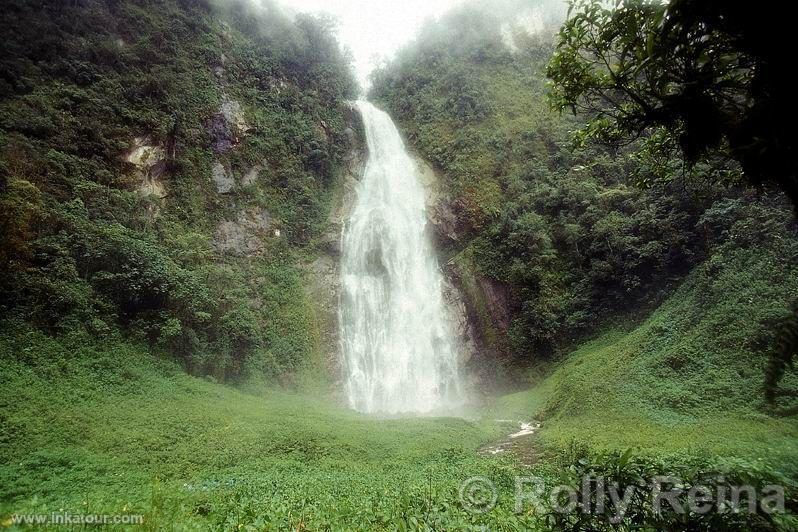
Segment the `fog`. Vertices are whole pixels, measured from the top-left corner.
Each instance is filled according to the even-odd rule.
[[[339,22],[338,37],[344,47],[350,50],[356,74],[361,86],[368,87],[368,75],[381,61],[391,59],[397,50],[412,40],[420,28],[454,8],[467,3],[475,5],[533,32],[563,18],[567,7],[564,0],[402,0],[280,0],[280,4],[289,10],[297,12],[326,13],[336,18]]]
[[[343,45],[351,51],[358,80],[365,87],[368,74],[381,59],[391,57],[395,51],[410,40],[425,20],[439,16],[458,4],[463,4],[464,0],[324,0],[280,0],[281,5],[298,12],[327,13],[339,20],[339,39]]]

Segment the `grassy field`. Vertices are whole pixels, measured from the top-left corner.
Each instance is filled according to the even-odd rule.
[[[19,323],[3,322],[0,338],[0,371],[4,378],[0,401],[0,517],[7,526],[11,515],[54,512],[144,515],[145,528],[338,530],[343,529],[459,529],[476,525],[505,530],[553,528],[546,517],[527,509],[514,513],[515,476],[534,474],[555,482],[577,474],[586,457],[614,468],[619,454],[631,448],[633,456],[665,469],[698,463],[703,470],[741,471],[753,479],[776,479],[788,486],[788,500],[795,502],[798,426],[794,417],[777,416],[762,402],[761,381],[765,356],[750,346],[765,315],[779,306],[779,283],[756,283],[759,274],[771,268],[769,257],[737,252],[726,258],[728,268],[715,270],[710,262],[696,270],[664,305],[640,323],[605,332],[537,375],[530,390],[499,398],[467,418],[373,419],[347,410],[319,387],[291,392],[254,384],[234,387],[187,375],[180,367],[144,347],[111,335],[99,340],[84,332],[53,338]],[[459,491],[464,480],[476,476],[488,478],[497,491],[497,508],[485,513],[472,512],[463,505]],[[481,456],[479,449],[506,436],[514,427],[497,419],[542,420],[541,431],[516,443],[515,453]]]
[[[477,474],[499,478],[512,468],[508,461],[479,458],[475,449],[498,436],[497,427],[456,418],[373,420],[320,399],[255,387],[245,391],[185,375],[176,366],[159,361],[134,346],[112,341],[98,349],[85,337],[54,339],[6,324],[2,347],[2,462],[0,480],[4,525],[12,513],[49,513],[53,511],[106,514],[144,514],[146,528],[157,529],[176,522],[178,528],[263,529],[391,529],[420,526],[461,525],[485,518],[465,512],[458,502],[458,486],[464,479]]]
[[[776,313],[794,276],[792,269],[774,266],[779,260],[766,253],[753,254],[744,249],[726,254],[721,269],[712,260],[696,269],[663,305],[640,323],[621,325],[597,336],[560,361],[529,376],[535,384],[531,389],[499,398],[491,408],[498,415],[540,419],[543,427],[536,438],[526,440],[519,450],[522,455],[549,461],[577,446],[582,452],[597,454],[630,450],[634,455],[663,461],[667,464],[696,462],[720,469],[746,469],[754,475],[768,474],[793,487],[798,476],[798,419],[783,405],[777,408],[764,402],[763,381],[767,355],[757,340],[769,337],[769,313]],[[783,384],[790,389],[796,386],[796,373],[788,373]],[[782,280],[767,277],[784,274]]]

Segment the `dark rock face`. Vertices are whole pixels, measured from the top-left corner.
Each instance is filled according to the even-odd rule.
[[[477,279],[478,286],[483,294],[489,316],[500,332],[506,334],[509,328],[511,319],[511,300],[509,286],[487,277],[479,276]]]
[[[319,250],[325,254],[336,259],[339,259],[341,252],[341,235],[330,232],[323,235],[319,241],[318,246]]]
[[[429,228],[436,250],[449,250],[458,246],[462,239],[461,223],[454,208],[450,197],[444,190],[442,178],[428,163],[419,157],[414,157],[417,169],[426,193],[426,209]]]
[[[465,300],[460,290],[455,285],[445,269],[444,270],[444,281],[442,286],[443,298],[446,304],[449,314],[448,318],[453,335],[456,342],[461,364],[467,367],[469,363],[474,357],[478,355],[479,349],[475,332],[467,311]]]
[[[429,221],[432,227],[434,238],[438,248],[446,249],[458,243],[460,239],[458,227],[459,223],[457,216],[448,201],[442,200],[432,206],[428,210]]]
[[[445,188],[445,178],[421,158],[415,157],[416,162],[426,194],[426,207],[430,234],[436,249],[451,260],[442,265],[444,279],[443,294],[449,308],[451,326],[458,342],[464,370],[472,386],[477,390],[487,390],[495,386],[501,386],[505,378],[501,373],[501,360],[507,359],[506,335],[509,328],[513,310],[509,287],[500,282],[475,272],[470,259],[463,260],[462,255],[472,233],[467,211],[450,197]]]
[[[467,338],[464,359],[465,370],[475,390],[486,392],[501,389],[512,383],[505,372],[502,363],[508,356],[506,336],[510,321],[511,310],[508,287],[500,282],[484,277],[475,271],[469,259],[463,260],[461,256],[455,256],[444,268],[444,276],[459,300],[454,303],[464,317],[456,330],[461,337]]]
[[[243,114],[240,104],[234,100],[230,100],[225,97],[220,106],[219,111],[212,116],[207,125],[207,129],[211,139],[211,146],[214,152],[218,154],[226,153],[237,146],[250,129]]]
[[[237,143],[231,129],[221,113],[217,113],[212,116],[208,125],[208,131],[211,137],[211,146],[214,152],[218,154],[224,153],[231,150]]]

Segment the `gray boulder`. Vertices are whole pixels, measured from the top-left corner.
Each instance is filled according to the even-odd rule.
[[[228,220],[220,222],[216,229],[212,243],[215,250],[220,253],[246,256],[261,253],[265,248],[265,238],[274,234],[273,229],[273,220],[269,212],[264,209],[256,207],[243,210],[239,212],[235,220]]]
[[[217,161],[212,168],[212,177],[218,193],[228,193],[233,190],[235,183],[235,179],[228,172],[224,165]]]

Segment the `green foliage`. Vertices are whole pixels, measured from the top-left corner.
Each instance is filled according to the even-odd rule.
[[[767,366],[773,341],[772,324],[784,315],[796,286],[795,254],[798,250],[795,240],[772,238],[770,247],[753,248],[744,244],[749,222],[743,219],[733,231],[741,240],[731,240],[715,248],[712,257],[694,270],[668,300],[637,327],[606,332],[551,367],[534,389],[501,399],[497,416],[535,417],[545,423],[539,439],[553,450],[560,451],[574,438],[598,452],[638,447],[640,453],[651,457],[672,453],[692,454],[701,457],[733,457],[767,463],[789,478],[795,478],[796,428],[794,416],[788,411],[775,411],[763,399],[762,373]],[[796,372],[786,371],[782,383],[784,390],[795,390]],[[736,200],[726,207],[733,210]]]
[[[0,197],[0,234],[4,234],[4,244],[0,251],[0,264],[5,265],[14,260],[28,258],[30,253],[28,243],[32,238],[37,224],[42,216],[41,193],[33,184],[27,181],[14,179],[5,186]]]
[[[798,349],[798,309],[794,303],[792,309],[781,318],[775,345],[765,372],[765,387],[766,397],[771,403],[775,403],[778,396],[783,395],[794,397],[798,392],[794,390],[780,390],[778,386],[789,370],[793,368],[793,360]]]
[[[622,520],[611,520],[615,515],[611,507],[604,513],[547,513],[546,524],[553,529],[623,530],[649,526],[659,530],[789,530],[794,527],[796,462],[796,424],[793,409],[774,409],[763,400],[761,376],[768,364],[773,341],[773,324],[784,316],[792,294],[796,292],[795,240],[782,238],[780,224],[791,219],[791,212],[727,199],[706,212],[701,222],[728,233],[727,240],[712,247],[711,257],[692,271],[670,298],[639,325],[605,332],[548,369],[530,390],[500,398],[490,411],[494,417],[541,420],[542,426],[537,437],[519,442],[517,452],[543,462],[551,461],[562,482],[580,489],[583,475],[600,476],[621,486],[640,485],[648,495],[653,475],[672,475],[681,479],[683,490],[700,485],[709,486],[713,493],[725,485],[785,485],[788,514],[709,512],[651,514],[651,502],[635,497]],[[796,374],[788,369],[783,375],[782,390],[795,390]],[[735,222],[720,221],[728,215]]]
[[[744,172],[742,177],[755,184],[776,183],[795,204],[798,197],[798,173],[794,156],[795,144],[793,128],[792,81],[782,65],[790,59],[792,14],[786,12],[776,18],[753,12],[739,2],[726,2],[625,0],[610,4],[596,0],[571,1],[570,16],[560,31],[557,48],[546,71],[553,82],[551,95],[554,108],[586,114],[588,121],[576,137],[580,143],[590,139],[608,143],[629,142],[642,138],[641,151],[645,156],[680,150],[691,167],[700,161],[713,167],[716,179],[725,180],[729,158],[740,164]]]
[[[470,475],[509,474],[509,463],[480,458],[474,450],[496,430],[459,419],[371,419],[332,404],[327,399],[304,397],[254,386],[247,393],[186,375],[176,366],[148,354],[151,348],[112,336],[99,348],[91,335],[78,331],[51,337],[20,323],[3,322],[0,337],[0,366],[6,382],[0,394],[0,460],[0,519],[12,513],[49,513],[60,508],[73,512],[144,514],[147,528],[236,529],[240,527],[374,530],[462,527],[472,522],[495,523],[512,518],[511,486],[504,493],[507,508],[500,514],[483,518],[467,513],[458,502],[458,485]]]
[[[771,486],[783,486],[786,492],[785,508],[795,511],[795,501],[789,495],[796,486],[774,470],[755,463],[709,463],[683,456],[656,459],[636,456],[633,449],[591,455],[575,445],[570,457],[560,460],[564,471],[563,482],[580,491],[585,478],[591,479],[589,495],[585,497],[582,492],[578,494],[580,507],[589,511],[549,512],[545,519],[547,526],[554,530],[728,530],[777,530],[792,523],[792,519],[780,511],[774,512],[775,502],[766,498],[777,494]],[[660,512],[655,509],[653,493],[674,492],[673,503],[663,498],[659,504]],[[619,501],[614,503],[610,492],[614,489]],[[742,490],[742,486],[750,486],[751,492]],[[750,511],[752,499],[755,512]]]
[[[501,21],[471,6],[442,19],[440,27],[428,29],[394,61],[375,75],[373,92],[401,123],[417,150],[441,170],[459,222],[460,244],[447,251],[451,254],[467,253],[478,275],[507,285],[511,292],[509,338],[503,350],[519,360],[561,353],[585,335],[620,315],[649,310],[663,300],[684,276],[730,234],[727,230],[740,218],[749,219],[754,246],[773,238],[794,238],[794,232],[777,199],[766,195],[757,201],[748,191],[726,187],[742,178],[734,165],[707,160],[693,166],[693,179],[682,178],[683,165],[672,157],[668,137],[651,136],[650,142],[660,148],[641,152],[630,148],[608,149],[590,144],[573,150],[570,130],[584,124],[549,112],[543,73],[554,49],[544,36],[522,38],[513,53],[501,42]],[[479,103],[461,108],[477,110],[460,113],[453,96],[451,79],[466,89],[461,93]],[[764,221],[781,229],[767,232],[756,231],[757,221]],[[551,61],[566,60],[562,44]],[[726,216],[719,216],[730,200],[736,207]],[[638,28],[630,18],[622,28]],[[567,82],[578,82],[575,73]],[[584,76],[600,76],[591,70]]]
[[[2,45],[3,78],[0,84],[0,168],[3,178],[0,194],[0,292],[3,316],[18,316],[53,334],[77,328],[104,335],[120,329],[133,338],[140,338],[176,357],[190,370],[225,380],[295,372],[311,357],[310,318],[298,264],[322,228],[340,160],[346,149],[344,100],[354,94],[354,81],[327,19],[304,16],[291,20],[270,3],[167,0],[147,6],[137,2],[70,2],[44,5],[21,0],[7,3],[1,16],[6,33]],[[247,207],[266,211],[283,236],[262,243],[266,250],[257,257],[235,257],[219,253],[210,245],[218,222],[235,219]],[[164,160],[146,176],[123,159],[137,137],[164,150]],[[255,183],[224,196],[215,192],[210,169],[218,161],[235,177],[257,168]],[[225,145],[217,140],[220,103],[231,100],[240,105],[249,130],[236,138],[221,125]],[[149,179],[157,179],[166,194],[162,199],[134,190]]]
[[[719,460],[687,452],[658,458],[646,453],[588,449],[571,439],[564,440],[559,458],[527,467],[507,458],[480,456],[476,449],[506,433],[506,425],[449,418],[375,419],[332,405],[328,398],[307,397],[252,385],[245,391],[187,375],[178,367],[151,353],[152,349],[110,333],[100,347],[92,334],[77,330],[49,336],[23,323],[4,321],[0,327],[0,369],[5,379],[0,395],[0,516],[5,523],[10,514],[66,512],[71,513],[144,514],[146,529],[176,528],[187,529],[287,528],[367,530],[424,530],[489,528],[493,530],[553,530],[582,519],[593,529],[609,529],[605,515],[555,514],[547,501],[539,512],[515,510],[515,477],[540,477],[549,489],[563,483],[580,489],[582,474],[601,475],[624,486],[655,475],[674,474],[691,484],[713,480],[727,484],[741,482],[758,486],[772,482],[787,486],[787,510],[794,511],[794,485],[783,470],[790,458],[771,453],[764,462],[742,458]],[[754,524],[768,517],[727,514],[688,517],[650,515],[650,506],[635,503],[628,509],[628,520],[651,526],[694,527],[713,517],[713,526]],[[487,478],[496,489],[497,507],[485,513],[470,513],[461,503],[459,490],[463,482],[474,475]],[[752,455],[771,443],[755,420],[735,425],[739,439],[717,433],[722,452],[744,444]],[[598,431],[621,447],[640,429],[626,424],[625,431],[598,415],[576,423]],[[683,434],[677,425],[674,439],[658,435],[657,443],[674,445]],[[795,434],[770,429],[769,435],[793,443]],[[542,435],[563,430],[550,418]],[[696,432],[716,431],[720,426],[703,424]],[[792,513],[774,516],[786,523]]]

